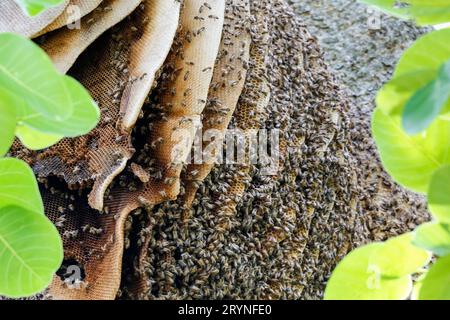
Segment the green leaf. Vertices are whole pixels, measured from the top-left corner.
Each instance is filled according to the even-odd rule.
[[[414,237],[414,233],[408,233],[391,239],[386,242],[370,256],[369,264],[377,266],[380,270],[383,276],[398,278],[415,273],[429,263],[431,259],[431,254],[424,250],[413,245],[412,241]]]
[[[413,242],[416,245],[427,250],[431,251],[435,254],[439,256],[444,256],[450,254],[450,226],[446,224],[434,223],[427,223],[418,227],[415,232],[415,238]]]
[[[424,193],[428,192],[429,185],[432,177],[435,171],[442,166],[450,164],[450,122],[438,118],[432,124],[424,133],[413,136],[406,134],[402,128],[401,121],[401,115],[394,112],[388,114],[378,107],[374,112],[372,122],[372,132],[378,148],[382,162],[386,170],[397,182],[410,189],[417,192]]]
[[[4,156],[9,150],[14,140],[16,123],[16,115],[15,110],[13,106],[13,100],[10,94],[0,88],[0,157]]]
[[[24,162],[20,160],[12,158],[4,158],[0,160],[0,207],[11,205],[16,205],[24,208],[30,211],[41,213],[43,214],[44,208],[38,186],[33,172],[29,166]]]
[[[0,87],[5,89],[15,94],[15,103],[8,103],[16,109],[17,127],[15,132],[26,147],[35,150],[46,148],[56,143],[64,137],[77,137],[88,133],[96,126],[100,118],[100,112],[98,107],[84,87],[73,78],[59,74],[46,54],[30,40],[11,34],[0,34]],[[11,138],[5,135],[5,146]]]
[[[437,261],[431,268],[428,272],[422,284],[419,294],[419,299],[424,300],[450,300],[450,256],[445,256],[447,257],[439,258]]]
[[[450,166],[444,166],[436,171],[432,178],[428,193],[428,198],[429,208],[433,215],[439,222],[443,223],[450,224]]]
[[[446,45],[450,42],[450,30],[445,29],[433,32],[422,37],[418,40],[404,53],[397,66],[392,80],[387,83],[380,91],[377,97],[377,107],[381,108],[384,112],[389,114],[396,113],[404,113],[403,123],[409,133],[414,134],[419,132],[426,128],[438,115],[446,114],[450,114],[449,88],[450,76],[450,46]],[[429,48],[433,48],[433,54],[429,55]]]
[[[405,19],[409,19],[411,18],[408,12],[405,8],[396,7],[395,4],[396,4],[396,0],[359,0],[359,2],[367,4],[373,6],[377,7],[379,10],[390,15],[400,18]]]
[[[0,274],[0,295],[4,295],[15,298],[33,295],[42,291],[50,284],[54,273],[59,269],[63,259],[63,251],[62,242],[56,228],[43,214],[39,214],[17,206],[8,206],[0,208],[0,264],[2,271]]]
[[[384,12],[403,19],[415,19],[418,24],[423,25],[429,25],[438,24],[450,21],[450,3],[446,0],[402,0],[400,1],[396,0],[359,0],[360,2],[372,5],[377,7]],[[401,2],[401,6],[396,4]]]
[[[24,144],[36,146],[40,144],[43,145],[48,144],[51,140],[56,141],[64,137],[75,137],[89,133],[97,124],[100,118],[100,113],[99,108],[86,89],[79,83],[71,77],[64,76],[64,84],[69,95],[70,101],[74,111],[70,117],[61,121],[53,121],[41,116],[32,117],[26,118],[26,111],[21,110],[20,113],[24,119],[18,124],[29,128],[27,129],[20,129],[21,139]],[[42,133],[50,136],[50,139],[46,139],[45,144],[39,140],[43,137],[33,138],[33,135],[25,135],[24,131],[29,132],[29,129],[33,129]]]
[[[22,8],[28,15],[33,16],[37,15],[44,11],[45,10],[58,5],[62,4],[65,0],[15,0]]]
[[[4,88],[24,100],[28,109],[27,116],[31,117],[41,115],[56,121],[60,121],[68,118],[72,115],[73,109],[64,81],[64,77],[58,73],[50,59],[42,49],[31,41],[19,35],[7,33],[2,33],[0,36],[0,87]]]
[[[450,3],[446,0],[402,0],[402,2],[405,2],[411,5],[410,10],[410,15],[414,17],[416,21],[419,25],[433,25],[443,23],[450,21]]]
[[[416,92],[406,104],[403,115],[403,126],[406,132],[411,135],[419,133],[427,128],[439,115],[444,108],[450,97],[450,59],[441,68],[438,77]]]
[[[325,292],[325,300],[402,300],[407,298],[411,292],[412,288],[412,281],[410,276],[406,276],[399,278],[388,278],[384,277],[376,266],[369,264],[370,256],[384,245],[380,243],[374,243],[354,250],[339,263],[328,282]]]
[[[450,113],[450,102],[446,103],[440,116],[432,122],[430,126],[420,134],[412,136],[407,135],[403,129],[402,122],[402,115],[405,109],[405,105],[418,90],[437,77],[440,67],[450,59],[450,30],[446,29],[433,32],[421,38],[409,49],[405,52],[396,69],[393,79],[387,83],[379,93],[377,99],[377,107],[373,115],[372,128],[373,134],[378,147],[383,164],[390,175],[400,184],[417,192],[426,193],[434,171],[444,165],[450,164],[450,127],[445,115]],[[433,48],[433,54],[429,55],[429,48]]]
[[[438,72],[442,65],[450,59],[450,29],[441,29],[443,30],[434,31],[425,35],[420,38],[408,49],[405,52],[401,58],[396,68],[393,79],[402,75],[417,71],[432,70]],[[432,47],[432,52],[429,51]]]
[[[52,135],[46,134],[29,127],[25,125],[19,125],[16,129],[16,134],[17,136],[25,147],[31,150],[41,150],[49,147],[54,145],[60,141],[64,136]]]
[[[436,78],[437,71],[433,70],[420,70],[418,71],[414,71],[400,75],[397,77],[392,79],[383,86],[377,94],[376,103],[378,108],[379,108],[388,114],[401,114],[406,103],[416,92],[418,90],[423,87]]]

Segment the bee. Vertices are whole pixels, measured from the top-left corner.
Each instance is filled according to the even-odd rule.
[[[58,218],[55,223],[56,226],[61,228],[63,227],[66,220],[66,219],[65,215],[63,215],[59,217]]]
[[[77,237],[79,232],[77,231],[79,230],[74,230],[72,231],[66,231],[63,233],[63,237],[64,237],[68,239],[73,239]]]

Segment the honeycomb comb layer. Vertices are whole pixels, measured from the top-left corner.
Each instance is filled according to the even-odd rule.
[[[81,54],[99,37],[106,31],[131,14],[143,0],[106,0],[96,10],[81,19],[81,24],[79,29],[60,29],[44,37],[40,44],[52,60],[56,67],[60,72],[65,73],[71,68]]]
[[[202,164],[189,164],[183,179],[186,183],[185,204],[190,207],[195,196],[197,185],[207,177],[214,165],[220,151],[214,146],[221,146],[225,138],[226,131],[233,115],[244,87],[249,63],[251,38],[249,33],[250,23],[250,6],[247,0],[226,1],[224,30],[217,60],[214,69],[213,79],[210,87],[206,107],[202,115],[202,141],[210,133],[214,133],[214,140],[209,142],[204,141],[202,150],[210,150],[210,155],[203,154]]]
[[[41,31],[34,35],[34,38],[50,32],[73,24],[96,9],[100,5],[103,0],[70,0],[68,5],[65,9],[63,13],[55,19],[52,23],[47,26]],[[76,27],[76,25],[73,26]]]
[[[40,14],[34,17],[29,17],[19,6],[14,0],[2,0],[0,3],[0,32],[8,32],[17,33],[29,38],[32,38],[47,26],[53,22],[64,10],[68,6],[69,0],[64,1],[61,5],[51,8]]]

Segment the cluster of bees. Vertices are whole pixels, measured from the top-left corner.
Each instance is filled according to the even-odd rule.
[[[83,53],[60,47],[56,60],[62,58],[68,71],[88,89],[102,110],[102,119],[95,131],[83,137],[65,140],[48,150],[31,152],[16,144],[13,153],[29,162],[39,177],[48,215],[59,228],[64,240],[66,261],[74,261],[84,270],[83,286],[76,290],[68,288],[62,276],[56,275],[47,297],[82,299],[111,299],[115,298],[156,299],[316,299],[322,296],[327,277],[340,259],[357,244],[370,239],[365,216],[368,201],[361,201],[360,173],[349,139],[349,123],[346,101],[324,63],[316,41],[284,0],[142,0],[128,13],[132,4],[127,0],[104,0],[98,4],[109,9],[86,12],[81,21],[81,30],[56,30],[37,39],[44,49],[57,46],[57,39],[85,38],[86,34],[97,36]],[[275,175],[265,176],[261,164],[173,164],[170,155],[175,144],[170,138],[179,128],[192,130],[194,117],[200,117],[204,130],[217,129],[225,135],[227,128],[242,130],[247,136],[256,130],[280,130],[280,169]],[[111,19],[117,23],[106,30],[100,19]],[[192,136],[184,151],[189,153],[193,142]]]

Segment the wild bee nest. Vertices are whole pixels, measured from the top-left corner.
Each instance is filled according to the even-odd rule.
[[[66,28],[64,22],[74,23],[64,6],[31,22],[21,21],[21,29],[13,30],[34,38],[50,56],[60,71],[72,75],[88,89],[102,111],[101,121],[95,130],[83,137],[67,139],[44,151],[33,153],[16,142],[13,153],[30,164],[39,178],[47,214],[58,228],[64,240],[65,262],[48,291],[50,297],[69,299],[113,299],[117,297],[148,299],[312,299],[321,297],[326,280],[336,263],[358,244],[373,239],[371,215],[383,216],[393,210],[400,210],[410,217],[426,217],[425,208],[419,200],[404,197],[401,190],[393,199],[387,186],[372,183],[382,169],[374,157],[359,158],[358,144],[368,133],[353,128],[347,101],[324,62],[319,46],[300,19],[283,0],[110,0],[96,1],[70,0],[65,5],[80,5],[82,17],[78,28]],[[73,264],[82,270],[82,278],[70,284],[65,272]],[[7,8],[9,1],[3,1],[0,8]],[[0,23],[0,32],[9,27]]]

